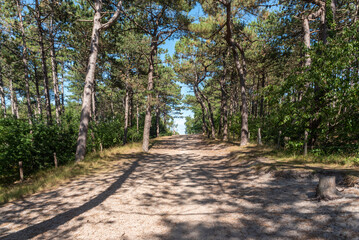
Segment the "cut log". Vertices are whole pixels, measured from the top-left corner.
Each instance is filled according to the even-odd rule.
[[[316,196],[319,201],[322,200],[332,200],[340,198],[341,196],[340,192],[338,191],[336,187],[335,176],[321,176],[317,187],[316,190]]]

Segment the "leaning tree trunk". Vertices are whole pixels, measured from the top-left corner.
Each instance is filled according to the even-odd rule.
[[[29,79],[28,66],[27,51],[27,47],[25,37],[25,32],[23,24],[22,16],[21,11],[19,0],[16,1],[17,6],[18,16],[20,21],[19,21],[21,33],[22,43],[23,52],[22,53],[22,58],[24,70],[25,87],[25,91],[27,103],[28,117],[28,121],[31,126],[32,122],[32,116],[31,101],[30,96]]]
[[[47,120],[47,124],[51,124],[52,123],[51,110],[50,96],[49,89],[48,73],[46,61],[46,56],[44,43],[43,36],[43,30],[40,17],[41,17],[41,13],[38,0],[35,1],[36,5],[37,13],[36,19],[38,30],[39,41],[41,56],[42,67],[44,80],[45,103]]]
[[[148,152],[149,148],[150,131],[151,123],[151,112],[152,96],[153,84],[154,64],[154,57],[156,56],[157,52],[157,39],[153,37],[151,45],[151,51],[149,61],[148,83],[147,90],[148,91],[147,96],[146,111],[144,127],[143,138],[143,142],[142,149],[146,152]]]
[[[90,120],[91,106],[92,90],[94,83],[96,64],[98,53],[98,47],[100,34],[101,22],[100,24],[101,15],[102,3],[96,0],[95,7],[96,9],[93,22],[93,26],[91,38],[91,47],[87,69],[83,97],[81,114],[79,132],[77,141],[76,158],[76,163],[84,159],[86,152],[86,145],[87,139],[88,125]]]
[[[101,18],[102,2],[101,0],[94,0],[94,6],[95,12],[93,22],[93,26],[91,38],[91,43],[89,59],[87,67],[87,72],[85,81],[81,113],[80,120],[79,132],[77,142],[75,161],[78,162],[84,159],[86,152],[86,142],[87,138],[88,126],[90,120],[91,106],[92,93],[94,84],[96,64],[98,53],[99,42],[100,34],[100,29],[106,29],[114,23],[118,17],[120,12],[120,5],[122,4],[122,0],[118,2],[116,11],[107,23],[103,24],[100,23]]]

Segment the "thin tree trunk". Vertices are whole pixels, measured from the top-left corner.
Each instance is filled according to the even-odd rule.
[[[64,101],[64,75],[65,67],[65,63],[63,63],[61,77],[62,78],[61,81],[61,98],[62,110],[62,114],[63,114],[65,110]]]
[[[156,109],[156,137],[159,137],[160,133],[160,109],[159,104],[160,106],[159,100],[159,96],[157,92],[156,99],[157,104]]]
[[[50,30],[50,41],[51,45],[50,50],[50,55],[52,71],[53,85],[54,94],[55,98],[55,105],[56,119],[56,123],[60,125],[61,106],[59,93],[58,78],[58,71],[56,58],[55,43],[53,28],[53,17],[51,17]]]
[[[244,56],[244,50],[241,51],[242,59],[243,64],[241,64],[239,56],[238,51],[241,50],[235,42],[233,38],[232,27],[232,22],[231,1],[225,3],[224,5],[226,8],[226,19],[227,17],[226,26],[227,30],[225,39],[232,51],[236,68],[240,78],[240,82],[241,104],[241,138],[240,145],[248,145],[248,110],[246,92],[246,64]]]
[[[220,80],[221,94],[221,119],[223,128],[222,135],[223,133],[222,138],[225,141],[229,140],[228,139],[228,133],[227,110],[227,100],[226,81],[227,69],[225,60],[223,60],[223,69],[224,67],[223,75]]]
[[[5,94],[4,90],[2,76],[3,78],[2,67],[0,64],[0,94],[1,106],[3,114],[4,119],[6,116],[6,109]]]
[[[133,98],[133,92],[131,87],[129,85],[129,106],[128,121],[128,125],[131,129],[133,125]]]
[[[18,107],[16,93],[13,88],[13,82],[11,78],[10,77],[9,82],[10,95],[11,105],[12,115],[16,117],[17,120],[19,117]]]
[[[198,94],[196,88],[194,84],[193,89],[193,90],[195,94],[196,98],[199,103],[201,107],[202,113],[202,129],[203,135],[206,135],[208,132],[208,128],[206,122],[206,114],[208,111],[203,102],[203,101]]]
[[[136,107],[136,128],[138,134],[139,131],[139,105],[137,100]]]
[[[36,20],[38,28],[39,43],[40,47],[41,57],[42,66],[44,81],[45,102],[47,120],[47,124],[51,124],[52,123],[51,110],[51,106],[49,88],[48,77],[48,73],[46,61],[46,56],[44,43],[43,36],[43,31],[41,23],[41,13],[38,0],[35,1],[36,4],[36,8],[37,12]]]
[[[29,124],[32,124],[32,116],[31,101],[30,97],[29,80],[28,64],[27,53],[27,47],[25,37],[25,30],[23,24],[22,16],[21,11],[19,0],[16,1],[17,6],[18,16],[20,21],[19,21],[21,33],[22,43],[23,52],[22,53],[22,58],[24,70],[25,87],[25,91],[27,103],[28,116],[28,120]]]
[[[143,138],[143,142],[142,149],[146,152],[148,152],[149,148],[150,131],[151,125],[151,113],[152,95],[151,91],[153,90],[153,85],[154,65],[154,58],[157,54],[157,38],[153,36],[151,44],[151,49],[149,61],[148,81],[147,90],[148,92],[147,96],[146,111],[144,127]]]
[[[36,59],[33,60],[34,68],[35,85],[36,91],[36,95],[37,109],[37,113],[40,117],[41,119],[42,117],[42,110],[41,97],[39,89],[39,81],[37,72],[37,68]]]
[[[200,97],[204,99],[207,102],[207,107],[204,102],[203,104],[205,108],[208,115],[208,117],[211,129],[211,137],[214,138],[215,138],[215,128],[213,114],[212,108],[211,104],[209,100],[200,90],[197,84],[196,86],[197,91],[200,95]]]
[[[94,120],[97,124],[97,117],[96,100],[96,82],[95,79],[92,87],[91,96],[92,115],[91,116],[92,120]]]
[[[76,158],[76,163],[84,159],[86,152],[86,142],[87,138],[88,126],[90,119],[91,106],[92,90],[94,82],[96,65],[97,58],[101,24],[100,22],[101,16],[102,2],[99,0],[95,0],[95,12],[93,22],[93,26],[91,38],[91,46],[85,82],[83,97],[81,114],[80,121],[79,133],[77,141]]]
[[[125,108],[124,125],[124,129],[123,144],[126,144],[127,142],[128,122],[129,124],[129,88],[127,83],[126,84],[125,102]]]

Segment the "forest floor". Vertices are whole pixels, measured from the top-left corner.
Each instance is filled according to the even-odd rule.
[[[178,239],[359,239],[359,189],[355,187],[343,187],[343,198],[331,201],[314,201],[315,189],[318,179],[316,175],[309,174],[290,176],[262,168],[269,160],[261,155],[254,145],[242,149],[234,144],[207,142],[197,135],[163,137],[155,143],[149,153],[136,153],[120,154],[114,157],[112,167],[107,171],[79,178],[50,190],[0,206],[0,239]]]

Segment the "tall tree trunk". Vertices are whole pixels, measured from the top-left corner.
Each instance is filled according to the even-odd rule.
[[[208,111],[204,104],[202,99],[200,97],[196,89],[195,84],[193,87],[193,90],[195,94],[197,100],[201,107],[202,113],[202,129],[203,135],[206,135],[208,132],[208,128],[206,122],[206,115]]]
[[[58,78],[58,71],[56,57],[55,45],[55,41],[53,21],[53,16],[51,16],[50,31],[50,41],[51,45],[50,50],[50,55],[52,71],[53,84],[53,88],[55,97],[55,105],[56,119],[56,123],[60,125],[61,106],[59,93]]]
[[[133,116],[133,92],[131,87],[129,87],[129,106],[128,121],[128,126],[131,128],[133,125],[133,120],[132,122]]]
[[[100,21],[101,17],[102,1],[96,0],[95,3],[95,12],[93,22],[93,26],[91,38],[91,43],[89,59],[88,63],[83,96],[82,107],[80,121],[79,133],[77,141],[76,158],[76,163],[84,159],[86,152],[86,144],[87,138],[88,126],[90,119],[92,93],[95,75],[96,64],[98,53],[98,49],[101,25]]]
[[[5,94],[4,90],[3,79],[2,81],[3,77],[2,67],[0,64],[0,93],[1,107],[3,114],[2,112],[4,119],[6,116],[6,109]]]
[[[13,88],[13,82],[11,78],[9,80],[10,99],[11,103],[11,107],[12,115],[16,117],[18,119],[19,117],[17,101],[16,93]]]
[[[157,104],[156,109],[156,137],[159,137],[160,133],[160,106],[159,99],[159,95],[157,92],[156,96],[156,100]]]
[[[34,58],[33,60],[34,70],[35,85],[36,91],[36,95],[37,109],[37,113],[42,119],[42,110],[41,97],[39,87],[39,80],[37,72],[37,68],[36,59]]]
[[[31,101],[30,97],[29,80],[28,64],[27,53],[27,47],[25,37],[25,30],[23,24],[21,9],[19,0],[16,0],[18,14],[21,33],[22,43],[23,52],[22,53],[22,58],[24,70],[25,87],[25,91],[27,103],[28,119],[29,124],[32,124],[32,116]]]
[[[96,63],[98,54],[100,31],[101,29],[105,29],[112,25],[119,16],[121,1],[118,2],[116,12],[107,23],[101,24],[100,19],[101,21],[102,0],[94,0],[94,8],[95,12],[93,22],[93,26],[91,38],[91,42],[89,59],[88,63],[83,95],[82,107],[80,119],[79,133],[78,135],[76,152],[75,161],[78,162],[84,159],[86,152],[86,144],[88,129],[88,125],[90,120],[91,104],[92,94],[95,78]]]
[[[91,98],[91,102],[92,114],[91,116],[92,120],[96,122],[97,124],[97,117],[96,100],[96,82],[95,79],[92,87]]]
[[[126,144],[127,142],[127,137],[129,118],[129,98],[130,96],[129,91],[129,87],[126,81],[126,85],[125,102],[125,108],[124,125],[124,129],[123,144]]]
[[[136,128],[138,134],[139,131],[139,105],[138,100],[137,98],[136,107]]]
[[[207,102],[207,106],[206,105],[203,101],[203,104],[204,106],[208,115],[208,119],[210,124],[211,130],[211,137],[214,138],[215,138],[215,128],[213,114],[212,108],[211,104],[209,100],[200,90],[197,84],[196,86],[196,90],[199,94],[201,98],[205,100]],[[208,108],[206,107],[208,106]]]
[[[146,111],[144,127],[143,138],[143,142],[142,149],[146,152],[148,152],[149,148],[150,131],[151,125],[151,113],[152,95],[153,85],[154,65],[154,58],[157,54],[157,47],[158,41],[156,37],[153,37],[151,43],[151,49],[149,61],[148,82],[147,89],[148,93],[147,96]]]
[[[35,1],[36,5],[37,14],[36,19],[38,30],[39,41],[41,56],[42,67],[43,73],[44,82],[45,102],[47,120],[47,124],[51,124],[52,123],[51,110],[51,106],[49,88],[48,77],[48,73],[46,61],[46,56],[44,43],[43,36],[43,32],[41,20],[41,11],[39,5],[39,1],[37,0]]]
[[[220,77],[221,96],[221,119],[223,128],[222,135],[223,133],[222,138],[225,141],[229,140],[228,139],[228,129],[227,114],[228,116],[227,109],[227,96],[226,83],[227,69],[226,62],[227,61],[223,60],[223,74],[221,78]]]
[[[259,114],[262,119],[264,118],[264,94],[263,90],[265,86],[265,73],[262,73],[261,83],[261,87],[262,91],[260,99],[260,114]]]
[[[241,105],[241,121],[242,119],[241,128],[241,138],[240,145],[248,145],[248,110],[246,92],[246,64],[244,56],[244,51],[240,49],[240,48],[236,43],[233,38],[232,27],[232,21],[231,0],[224,5],[226,8],[226,19],[227,17],[226,26],[227,30],[225,39],[232,51],[236,68],[239,75],[240,81]],[[241,64],[239,55],[238,51],[241,51],[242,59],[243,64]]]
[[[62,114],[63,114],[65,110],[64,101],[64,78],[65,66],[65,62],[63,62],[61,76],[61,96]]]

